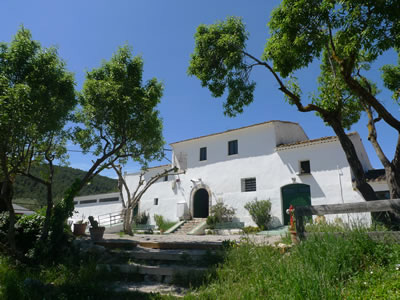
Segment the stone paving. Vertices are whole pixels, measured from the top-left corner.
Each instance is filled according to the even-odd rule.
[[[219,244],[226,240],[239,241],[248,240],[257,244],[273,244],[277,242],[281,239],[280,235],[275,235],[271,236],[265,235],[178,235],[142,234],[136,234],[133,236],[125,235],[121,236],[118,234],[105,234],[103,239],[109,240],[120,239],[131,240],[139,242],[149,242],[172,243],[190,243]]]

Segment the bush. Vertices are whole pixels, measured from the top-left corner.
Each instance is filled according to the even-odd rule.
[[[146,225],[148,222],[149,218],[149,214],[145,212],[141,212],[143,213],[140,213],[135,216],[134,217],[134,223],[137,224]]]
[[[212,206],[210,211],[212,216],[216,219],[217,223],[230,222],[231,222],[235,214],[235,209],[231,208],[226,205],[220,200],[218,200],[216,204]]]
[[[167,220],[166,221],[162,215],[160,215],[154,214],[154,219],[159,230],[163,232],[166,231],[174,225],[177,223],[172,221]]]
[[[270,212],[271,208],[271,202],[268,200],[254,200],[245,204],[245,209],[248,210],[253,220],[261,230],[263,230],[267,229],[269,224],[271,220],[271,216]]]
[[[227,222],[231,222],[235,214],[235,209],[231,208],[230,208],[224,204],[221,200],[217,200],[216,204],[212,206],[210,211],[211,215],[207,217],[207,221],[206,221],[209,228],[214,229],[216,224],[219,223]]]

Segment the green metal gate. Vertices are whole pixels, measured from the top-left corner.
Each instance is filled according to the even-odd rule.
[[[282,194],[282,204],[284,225],[289,224],[290,220],[290,216],[286,212],[290,205],[297,206],[304,206],[311,205],[311,201],[310,186],[305,184],[291,184],[285,186],[281,188]]]

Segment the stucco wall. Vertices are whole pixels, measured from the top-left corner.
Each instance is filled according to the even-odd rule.
[[[190,211],[192,206],[193,191],[200,185],[210,191],[210,205],[215,204],[218,198],[226,204],[236,209],[236,217],[248,225],[254,225],[248,213],[243,207],[246,203],[255,199],[269,199],[272,203],[272,215],[282,223],[283,218],[281,188],[286,185],[294,183],[303,183],[309,185],[311,190],[311,200],[313,205],[363,201],[359,193],[353,189],[350,170],[338,140],[325,141],[321,143],[303,144],[297,147],[280,150],[275,149],[276,141],[284,141],[274,134],[278,133],[290,135],[290,126],[280,124],[278,129],[269,123],[263,125],[192,140],[173,145],[174,154],[179,153],[187,153],[187,168],[184,174],[176,175],[167,182],[159,182],[153,185],[145,194],[140,204],[140,211],[148,211],[150,215],[159,214],[171,220],[178,220],[177,209],[177,203],[184,201]],[[251,192],[241,192],[241,179],[256,177],[257,191]],[[311,175],[299,175],[299,162],[303,160],[310,160],[311,168]],[[238,155],[227,156],[227,142],[234,139],[238,139]],[[199,151],[200,147],[207,147],[207,161],[199,161]],[[307,137],[299,129],[298,134],[293,134],[288,141],[302,140]],[[363,148],[361,143],[355,146],[362,155]],[[127,177],[132,183],[136,180],[134,176]],[[364,156],[364,164],[368,167],[368,158]],[[154,205],[154,198],[158,198],[158,205]]]
[[[99,216],[107,214],[112,214],[116,213],[121,212],[123,207],[122,202],[120,198],[119,193],[108,193],[106,194],[101,194],[85,196],[75,197],[73,201],[90,200],[96,200],[96,203],[84,204],[75,204],[75,210],[74,214],[72,218],[75,221],[82,219],[83,216],[87,221],[89,216],[93,216],[97,220]],[[119,198],[119,202],[100,202],[100,199],[109,198],[113,198],[115,197]]]

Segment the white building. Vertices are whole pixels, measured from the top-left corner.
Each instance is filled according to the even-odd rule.
[[[172,221],[185,217],[207,217],[211,206],[219,199],[236,210],[236,217],[246,225],[254,225],[244,206],[248,201],[268,199],[273,203],[271,211],[275,225],[287,224],[288,216],[284,213],[290,204],[306,204],[311,205],[359,202],[364,200],[352,184],[352,175],[344,153],[336,136],[309,140],[304,131],[299,124],[285,121],[270,121],[262,123],[172,143],[172,164],[180,169],[178,173],[161,179],[147,190],[139,205],[139,212],[146,212],[150,214],[152,224],[154,214],[159,214]],[[371,173],[374,189],[385,192],[388,188],[382,179],[375,175],[358,133],[349,133],[365,171]],[[132,191],[136,188],[140,173],[125,174],[126,181]],[[152,168],[145,175],[146,179],[171,167],[171,164]]]

